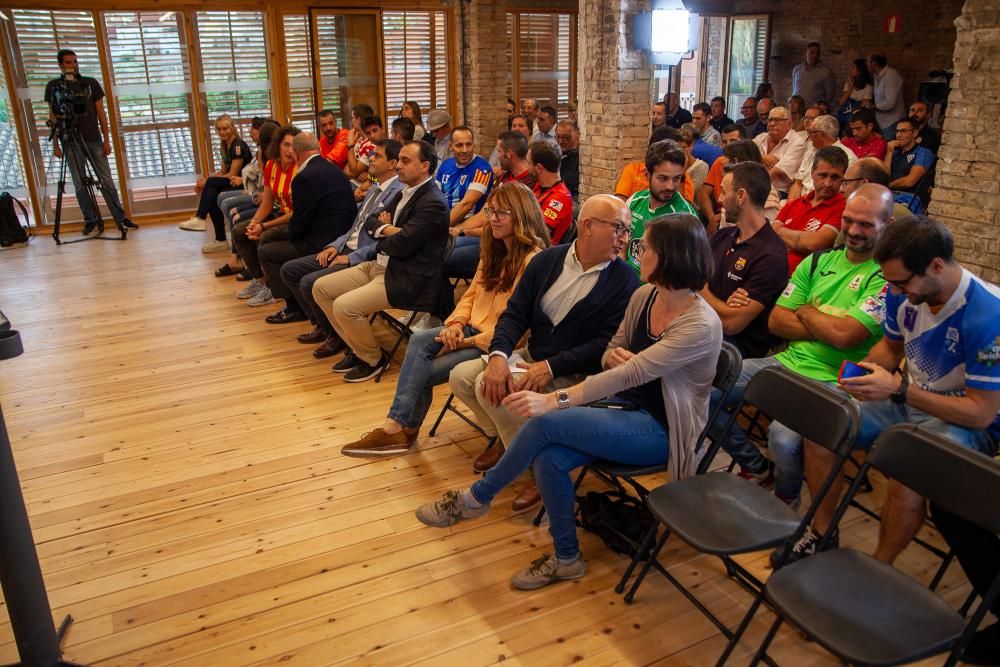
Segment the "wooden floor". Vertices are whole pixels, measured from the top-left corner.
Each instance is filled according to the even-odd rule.
[[[501,495],[489,517],[448,530],[427,529],[412,514],[417,505],[475,480],[471,463],[484,444],[465,423],[448,416],[434,439],[423,433],[416,452],[392,460],[370,461],[341,457],[340,446],[380,423],[395,385],[395,368],[381,384],[347,385],[294,339],[304,325],[269,326],[262,320],[273,308],[251,309],[233,296],[241,284],[211,276],[220,258],[199,253],[204,236],[180,231],[171,225],[139,229],[124,243],[96,241],[57,248],[50,238],[36,238],[28,248],[0,252],[0,306],[23,335],[25,355],[0,364],[0,393],[55,617],[72,614],[75,619],[64,644],[69,660],[96,665],[404,664],[473,665],[493,664],[711,665],[724,644],[718,632],[661,577],[651,574],[634,604],[627,607],[611,588],[628,563],[584,532],[581,536],[589,570],[585,579],[530,593],[511,591],[507,579],[552,544],[545,528],[509,511],[512,489]],[[672,543],[664,561],[726,620],[735,625],[749,597],[723,574],[718,562]],[[783,631],[773,652],[785,665],[834,665],[830,657],[793,631]],[[870,550],[877,534],[874,524],[854,513],[842,531],[842,542]],[[898,565],[928,580],[938,559],[912,547]],[[952,566],[941,590],[957,606],[969,590],[959,569]],[[17,660],[10,624],[0,612],[0,664]],[[771,617],[763,613],[733,664],[743,664]],[[746,562],[764,576],[764,553]],[[435,415],[448,391],[444,386],[436,393]]]

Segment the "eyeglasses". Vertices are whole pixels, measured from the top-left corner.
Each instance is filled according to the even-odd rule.
[[[897,134],[902,133],[910,133],[914,131],[912,129],[902,128],[897,128],[896,131]]]
[[[768,122],[779,122],[788,121],[791,119],[787,118],[782,118],[768,117]]]
[[[911,273],[910,276],[903,280],[892,280],[886,279],[886,282],[895,287],[901,291],[905,291],[906,287],[911,280],[918,275],[915,273]]]
[[[745,105],[740,108],[743,110],[754,110],[757,108],[753,105]]]
[[[590,219],[595,222],[603,223],[612,227],[615,235],[620,237],[625,236],[631,236],[634,230],[632,226],[622,223],[603,220],[595,217]]]
[[[503,209],[496,209],[492,207],[487,206],[483,208],[484,215],[488,218],[508,218],[512,217],[512,211]]]

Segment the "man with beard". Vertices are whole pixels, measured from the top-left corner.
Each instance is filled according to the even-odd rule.
[[[770,314],[768,322],[770,332],[789,341],[788,348],[773,357],[746,360],[734,393],[741,397],[751,377],[764,367],[779,365],[808,378],[830,384],[836,383],[844,359],[860,362],[881,337],[885,310],[886,283],[873,256],[875,246],[885,226],[892,221],[892,194],[885,186],[866,183],[850,197],[842,217],[846,246],[814,253],[798,266]],[[774,466],[774,494],[793,507],[798,507],[803,478],[802,437],[777,422],[772,422],[768,431],[768,446]],[[767,460],[741,429],[734,429],[722,446],[759,483],[770,483]],[[738,403],[739,397],[727,401],[730,410]],[[746,303],[747,296],[738,292],[735,299]]]
[[[338,129],[335,113],[329,109],[323,109],[318,116],[320,135],[319,143],[322,157],[335,164],[343,170],[348,165],[348,139],[349,131],[345,129]]]
[[[880,433],[894,424],[907,423],[949,439],[959,446],[991,457],[996,455],[1000,424],[1000,289],[974,276],[955,259],[953,237],[943,224],[926,216],[914,216],[888,225],[875,247],[873,256],[890,288],[885,299],[884,336],[859,364],[870,372],[864,376],[844,379],[840,385],[858,402],[863,422],[854,448],[868,450]],[[926,500],[915,491],[890,479],[881,515],[879,542],[873,556],[891,565],[924,523]],[[842,480],[837,478],[815,515],[812,526],[794,548],[791,561],[815,553],[818,536],[837,529],[830,522],[842,488]],[[834,465],[835,454],[806,440],[805,455],[806,480],[813,494]],[[959,561],[972,570],[973,565],[964,543],[960,545]],[[949,541],[959,537],[951,520],[943,531]],[[883,210],[888,211],[892,200],[882,191]],[[836,531],[827,546],[837,548]],[[976,572],[970,571],[970,579],[981,581]],[[998,634],[996,627],[982,631]],[[899,369],[905,358],[905,371]]]

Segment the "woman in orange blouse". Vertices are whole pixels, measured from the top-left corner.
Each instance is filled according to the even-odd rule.
[[[343,448],[342,454],[358,457],[395,455],[407,452],[414,442],[430,407],[434,386],[447,382],[451,368],[487,352],[497,322],[530,259],[550,243],[538,203],[531,190],[519,182],[510,182],[499,186],[490,194],[483,209],[491,232],[482,236],[481,257],[475,277],[454,311],[445,321],[445,326],[416,332],[410,339],[400,373],[393,403],[382,426]]]

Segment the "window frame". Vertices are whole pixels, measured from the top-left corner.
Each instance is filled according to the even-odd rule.
[[[520,105],[523,98],[521,80],[521,52],[520,39],[521,15],[527,14],[532,15],[546,14],[559,15],[568,15],[571,19],[571,27],[569,33],[570,42],[568,103],[578,99],[577,71],[578,67],[579,13],[576,8],[548,8],[508,7],[505,12],[510,18],[508,40],[511,64],[510,81],[510,88],[511,96],[520,111]],[[558,112],[558,98],[552,102]]]

